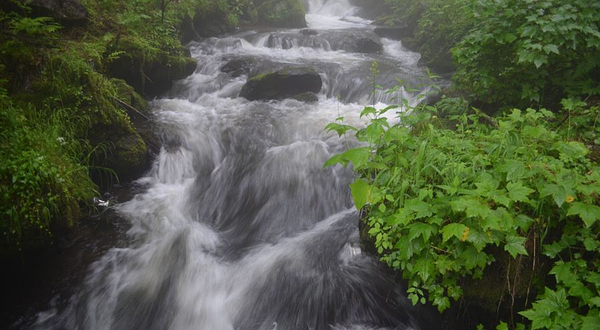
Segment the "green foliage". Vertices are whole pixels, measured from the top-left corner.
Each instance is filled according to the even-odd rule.
[[[390,9],[389,13],[379,19],[387,25],[406,25],[411,28],[415,28],[418,24],[418,21],[427,7],[427,2],[423,1],[403,0],[385,0],[385,2]]]
[[[489,117],[469,112],[467,108],[447,109],[464,103],[445,98],[438,106],[450,115],[444,120],[438,118],[438,107],[421,106],[398,113],[401,124],[391,125],[382,114],[394,108],[377,109],[367,106],[361,115],[369,119],[368,125],[360,129],[340,123],[332,123],[326,128],[341,134],[355,130],[356,139],[367,146],[351,149],[330,159],[325,165],[352,164],[358,176],[351,189],[356,207],[367,211],[366,222],[382,261],[400,272],[409,284],[408,297],[414,304],[429,301],[442,312],[462,296],[464,280],[483,278],[485,269],[494,263],[512,264],[519,260],[535,265],[540,263],[542,256],[554,265],[547,278],[555,277],[555,282],[538,295],[532,307],[520,314],[532,321],[532,329],[579,328],[592,325],[598,319],[600,284],[598,270],[600,263],[600,206],[600,166],[589,158],[590,150],[585,144],[572,139],[576,134],[567,135],[562,113],[569,115],[568,109],[558,115],[544,109],[513,110],[508,114],[492,120],[494,125],[488,125]],[[597,109],[578,112],[579,131],[597,131]],[[455,125],[452,129],[444,128],[448,121]],[[573,104],[572,100],[565,100],[562,104]],[[585,103],[578,103],[581,109],[586,108]]]
[[[470,0],[436,0],[428,2],[427,7],[419,18],[417,27],[412,40],[407,40],[407,44],[414,44],[422,56],[422,62],[426,65],[445,72],[453,70],[452,56],[450,51],[467,33],[471,29],[475,22],[470,5],[474,1]]]
[[[86,144],[75,138],[74,129],[68,122],[69,115],[60,111],[45,110],[39,111],[31,107],[17,107],[5,96],[0,96],[0,139],[4,142],[0,146],[0,210],[2,221],[0,225],[0,242],[20,245],[22,240],[49,236],[52,220],[61,219],[61,225],[71,225],[80,214],[79,202],[87,200],[94,194],[94,185],[88,177],[88,172],[85,160],[80,158],[85,154]]]
[[[257,6],[258,19],[260,23],[274,26],[289,27],[303,27],[306,25],[305,18],[305,9],[301,0],[268,0],[266,1],[262,1],[262,4]]]
[[[600,4],[596,1],[574,0],[547,0],[543,1],[529,0],[479,0],[474,10],[478,23],[468,36],[454,48],[453,53],[458,65],[458,70],[454,78],[459,87],[469,92],[472,98],[488,103],[514,106],[545,105],[556,105],[564,96],[581,97],[600,94],[598,75],[600,68],[600,33],[598,29],[600,18]]]

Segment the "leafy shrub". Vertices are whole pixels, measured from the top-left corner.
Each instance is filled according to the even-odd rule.
[[[471,28],[475,22],[469,4],[473,1],[469,0],[439,0],[435,1],[431,1],[420,18],[416,29],[414,39],[409,43],[414,43],[418,46],[418,50],[422,56],[422,62],[426,65],[436,69],[440,72],[448,72],[454,70],[452,59],[451,50],[467,33]]]
[[[469,92],[472,98],[486,103],[511,106],[556,105],[566,96],[583,97],[600,94],[600,85],[598,79],[600,68],[600,35],[598,23],[600,19],[600,2],[581,0],[479,0],[474,10],[478,25],[452,50],[459,69],[453,78],[459,87]]]
[[[332,157],[325,165],[352,164],[359,177],[350,186],[356,207],[368,211],[365,220],[382,261],[400,272],[409,283],[408,296],[414,304],[429,301],[442,312],[450,306],[452,300],[458,300],[463,292],[461,284],[465,279],[480,279],[488,267],[494,263],[522,261],[536,266],[545,257],[553,266],[544,280],[531,291],[538,294],[531,308],[520,314],[530,320],[532,329],[545,328],[590,328],[598,324],[600,281],[598,271],[600,264],[600,244],[598,240],[600,229],[600,167],[588,157],[589,149],[582,143],[574,140],[557,128],[564,120],[548,110],[513,110],[508,114],[495,119],[462,109],[447,109],[464,103],[446,99],[440,106],[454,125],[454,129],[442,128],[437,107],[422,106],[417,110],[399,113],[400,123],[392,126],[383,114],[396,108],[392,106],[381,109],[366,106],[360,116],[369,118],[368,126],[360,129],[340,123],[332,123],[326,128],[344,134],[354,130],[357,140],[366,144]],[[589,130],[597,131],[597,105],[587,113],[580,110],[578,120]]]

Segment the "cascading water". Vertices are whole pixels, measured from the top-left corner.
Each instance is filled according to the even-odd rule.
[[[347,123],[362,125],[358,116],[363,104],[393,101],[390,94],[379,93],[373,100],[369,69],[374,58],[379,64],[378,84],[391,87],[396,77],[415,83],[424,81],[424,72],[416,65],[419,55],[403,50],[399,43],[384,39],[384,52],[379,55],[359,54],[345,48],[345,42],[373,32],[364,20],[349,17],[354,11],[347,1],[310,0],[309,27],[317,30],[318,34],[302,35],[298,29],[263,32],[250,31],[218,39],[214,38],[191,44],[190,48],[199,65],[195,74],[177,84],[168,97],[154,102],[154,117],[163,135],[164,144],[151,171],[137,182],[146,189],[130,201],[117,206],[118,212],[131,222],[129,247],[112,249],[91,267],[83,288],[71,298],[67,307],[54,309],[38,314],[34,329],[144,330],[159,329],[249,329],[419,329],[412,308],[397,285],[378,265],[374,258],[362,253],[358,243],[358,214],[352,205],[348,185],[352,179],[351,171],[340,166],[323,168],[325,160],[355,142],[323,130],[326,124],[343,115]],[[220,70],[231,59],[245,59],[252,62],[252,71],[263,72],[292,65],[311,66],[321,74],[324,84],[317,103],[307,104],[294,100],[249,102],[237,96],[248,75],[235,77]]]

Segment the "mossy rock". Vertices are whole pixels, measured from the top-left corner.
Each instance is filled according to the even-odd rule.
[[[303,28],[307,26],[305,18],[306,10],[301,0],[269,0],[261,3],[260,6],[256,1],[258,16],[258,22],[264,25],[276,27],[297,28]]]
[[[146,144],[137,131],[133,129],[130,123],[115,122],[110,125],[96,125],[91,132],[93,138],[91,142],[95,145],[99,145],[99,150],[96,154],[94,162],[97,166],[106,168],[113,171],[117,176],[120,181],[127,181],[133,179],[141,174],[146,169],[148,162],[148,149]]]
[[[166,92],[172,87],[173,81],[182,79],[192,74],[196,67],[196,61],[192,58],[185,55],[183,50],[178,54],[172,54],[162,51],[151,58],[145,58],[136,45],[126,42],[122,42],[119,48],[125,52],[122,56],[110,62],[107,68],[109,74],[113,77],[126,81],[128,85],[132,86],[138,94],[148,97],[154,97]]]
[[[116,101],[125,103],[122,106],[127,112],[130,117],[133,121],[138,121],[146,119],[147,111],[147,102],[135,91],[133,87],[129,85],[122,79],[113,78],[109,80],[115,86],[118,100]]]

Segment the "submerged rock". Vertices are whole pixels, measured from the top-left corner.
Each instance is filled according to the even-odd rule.
[[[240,97],[243,97],[249,100],[279,100],[293,97],[299,94],[308,93],[317,93],[321,90],[322,84],[322,80],[320,76],[313,68],[301,67],[299,68],[288,68],[274,72],[256,75],[250,78],[243,87],[240,93]]]
[[[382,52],[383,48],[383,45],[379,39],[374,37],[363,37],[356,40],[354,52],[365,53],[377,53]]]

